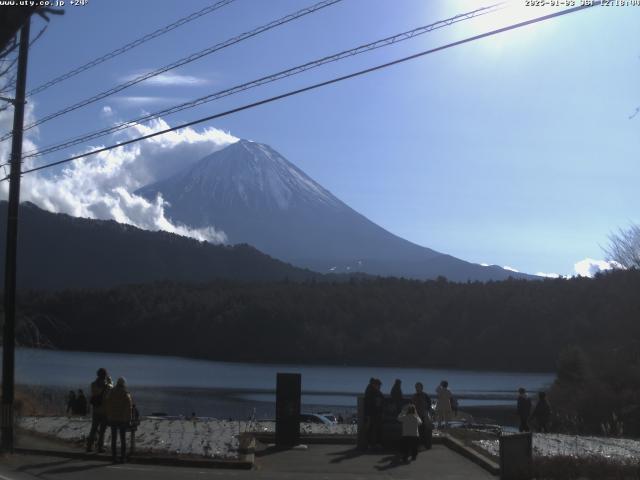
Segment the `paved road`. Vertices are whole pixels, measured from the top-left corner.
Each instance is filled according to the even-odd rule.
[[[99,461],[71,460],[45,456],[15,455],[0,459],[0,480],[80,480],[88,478],[94,480],[181,479],[190,480],[200,479],[204,480],[225,478],[243,480],[249,479],[260,480],[291,479],[312,480],[401,479],[457,480],[480,480],[496,478],[478,466],[443,446],[437,445],[430,451],[420,453],[417,461],[409,464],[397,464],[395,455],[383,454],[363,454],[343,445],[310,445],[308,450],[270,451],[261,452],[256,460],[257,470],[250,471],[157,466],[131,464],[115,465]]]

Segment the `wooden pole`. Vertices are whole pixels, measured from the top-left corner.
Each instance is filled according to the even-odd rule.
[[[5,315],[3,329],[2,397],[1,418],[1,446],[3,452],[12,452],[14,447],[14,392],[15,381],[14,377],[15,369],[15,311],[16,289],[16,269],[18,226],[18,215],[20,196],[20,186],[26,81],[29,43],[30,19],[27,19],[21,30],[16,85],[16,95],[14,101],[14,113],[8,209],[7,214],[7,235],[5,268],[4,301]]]

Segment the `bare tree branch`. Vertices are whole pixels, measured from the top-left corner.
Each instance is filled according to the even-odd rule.
[[[626,229],[620,228],[617,233],[613,233],[609,235],[609,245],[604,250],[607,260],[612,260],[617,262],[626,268],[636,268],[640,269],[640,225],[636,224],[632,224]]]

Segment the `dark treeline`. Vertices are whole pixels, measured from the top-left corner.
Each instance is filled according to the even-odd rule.
[[[19,299],[19,313],[22,320],[22,342],[41,344],[44,338],[60,349],[176,355],[219,360],[257,362],[283,362],[444,367],[509,370],[555,371],[559,354],[569,346],[578,346],[586,352],[596,348],[601,352],[636,349],[640,335],[640,271],[619,271],[592,279],[582,278],[535,281],[516,280],[484,283],[450,283],[443,279],[423,282],[395,279],[354,279],[346,283],[289,283],[244,284],[221,281],[204,285],[158,283],[99,290],[79,290],[23,293]]]

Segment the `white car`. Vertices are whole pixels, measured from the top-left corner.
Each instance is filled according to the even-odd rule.
[[[338,423],[338,419],[337,418],[333,413],[329,412],[317,412],[317,414],[322,416],[326,418],[332,422],[333,424],[337,424]]]
[[[300,423],[312,423],[328,425],[333,425],[333,422],[328,418],[323,415],[318,414],[314,413],[300,413]]]

